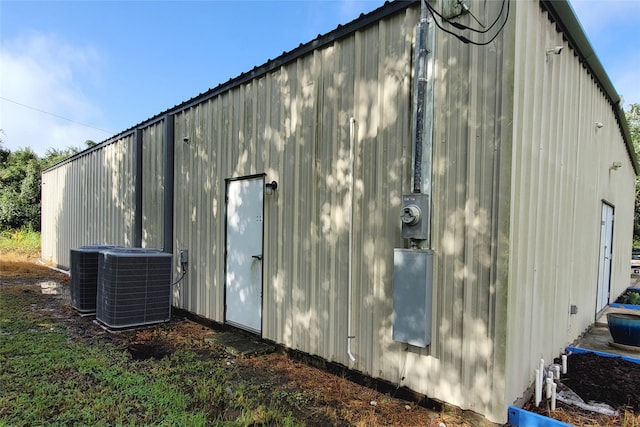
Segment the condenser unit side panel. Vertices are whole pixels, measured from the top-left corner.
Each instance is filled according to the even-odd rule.
[[[79,312],[84,314],[95,313],[96,307],[98,276],[100,251],[114,248],[114,246],[106,245],[91,245],[75,248],[70,250],[70,260],[71,306]]]

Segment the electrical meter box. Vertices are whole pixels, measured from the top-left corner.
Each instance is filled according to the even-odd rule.
[[[431,342],[432,316],[433,259],[433,251],[395,248],[394,253],[393,294],[393,325],[392,340],[420,347],[427,347]]]
[[[403,196],[403,201],[400,215],[402,223],[402,238],[407,239],[424,240],[428,238],[429,217],[429,196],[424,194],[409,194]]]

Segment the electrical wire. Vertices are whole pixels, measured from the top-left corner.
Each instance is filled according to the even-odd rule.
[[[0,99],[7,101],[12,103],[41,113],[50,115],[54,117],[68,121],[79,125],[97,130],[112,135],[114,134],[114,132],[100,128],[68,118],[55,113],[44,110],[31,106],[0,96]]]
[[[457,28],[464,27],[463,29],[476,30],[464,25],[455,23],[456,25],[449,20],[445,18],[438,12],[426,1],[427,7],[433,18],[433,21],[440,30],[455,37],[464,43],[479,46],[485,46],[494,41],[504,28],[509,17],[510,8],[510,4],[509,0],[503,0],[503,4],[507,2],[506,15],[500,27],[490,40],[483,42],[476,42],[460,34],[456,34],[456,33],[443,27],[436,18],[436,15],[444,21]],[[493,27],[503,12],[501,12],[489,29]],[[481,33],[483,31],[475,31]]]
[[[187,271],[184,264],[182,264],[181,267],[182,270],[182,274],[180,278],[176,281],[170,284],[171,288],[172,287],[180,283],[186,275]]]
[[[441,18],[441,20],[456,28],[463,30],[469,30],[475,32],[479,34],[484,34],[490,31],[499,21],[504,11],[505,4],[509,0],[503,0],[501,5],[501,9],[493,22],[490,26],[481,30],[453,21],[445,17],[440,13],[432,6],[427,2],[427,6],[433,14],[434,13]],[[465,11],[467,11],[482,27],[482,25],[466,6],[459,1],[459,2]]]

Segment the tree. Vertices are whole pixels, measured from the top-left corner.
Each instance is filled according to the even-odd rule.
[[[22,149],[13,152],[4,148],[0,139],[0,229],[16,229],[26,227],[39,231],[40,227],[41,171],[58,163],[78,152],[78,148],[72,147],[63,150],[49,149],[43,158],[39,158],[30,148]]]
[[[4,168],[10,152],[9,150],[3,148],[3,142],[1,138],[0,140],[0,167]],[[4,133],[2,129],[0,129],[0,134]]]
[[[2,150],[0,157],[4,158],[0,172],[0,228],[13,228],[30,227],[39,231],[40,225],[40,176],[41,168],[39,158],[31,149],[27,148],[12,152],[8,150]]]
[[[631,104],[628,111],[625,112],[636,157],[640,157],[640,104]],[[635,206],[634,217],[634,225],[633,234],[634,246],[640,245],[640,183],[636,178]]]
[[[626,112],[626,116],[628,123],[632,141],[634,145],[634,148],[637,155],[640,151],[640,104],[637,103],[630,105],[629,111]]]
[[[78,148],[74,147],[68,147],[65,149],[61,150],[53,148],[49,148],[45,153],[45,155],[40,161],[41,165],[41,169],[44,170],[56,164],[61,162],[79,152]]]

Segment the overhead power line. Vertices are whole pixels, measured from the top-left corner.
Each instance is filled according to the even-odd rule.
[[[107,130],[99,128],[95,126],[84,123],[65,117],[64,116],[47,111],[31,106],[27,105],[5,97],[0,96],[0,99],[10,102],[15,104],[38,112],[56,117],[79,125],[101,131],[107,134],[113,135],[114,132]]]

